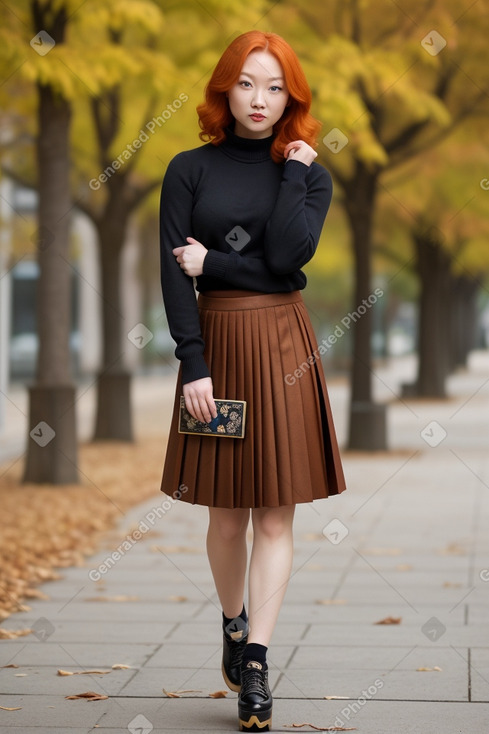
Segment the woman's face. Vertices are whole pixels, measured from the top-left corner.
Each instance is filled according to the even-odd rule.
[[[251,138],[264,138],[273,134],[273,126],[281,117],[288,101],[289,96],[282,67],[276,57],[267,51],[254,51],[249,54],[244,63],[237,82],[228,92],[229,107],[235,120],[235,134],[242,137]]]

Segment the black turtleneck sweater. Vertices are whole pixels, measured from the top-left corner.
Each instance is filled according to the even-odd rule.
[[[203,356],[204,344],[201,333],[193,279],[183,272],[172,253],[173,248],[187,244],[186,236],[194,237],[208,249],[204,262],[202,275],[196,278],[197,291],[242,289],[268,293],[304,289],[307,277],[300,269],[313,257],[332,195],[331,177],[326,169],[314,162],[309,166],[294,160],[276,164],[269,155],[273,137],[253,139],[239,137],[227,128],[225,141],[217,146],[210,144],[176,155],[168,166],[162,186],[160,208],[160,233],[161,277],[164,301],[170,332],[176,343],[175,355],[182,362],[182,384],[210,375]]]

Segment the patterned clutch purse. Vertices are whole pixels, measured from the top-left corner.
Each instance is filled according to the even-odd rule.
[[[236,438],[244,438],[246,417],[246,401],[233,400],[215,399],[216,408],[218,415],[209,423],[204,423],[199,421],[192,417],[186,408],[185,403],[185,399],[182,395],[180,398],[180,410],[178,432],[188,434]]]

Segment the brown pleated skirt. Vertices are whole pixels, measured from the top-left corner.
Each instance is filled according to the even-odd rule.
[[[199,295],[198,302],[206,360],[212,377],[214,398],[247,400],[246,430],[244,439],[208,436],[200,437],[178,433],[179,398],[182,393],[180,373],[177,382],[174,407],[160,491],[190,503],[223,508],[247,508],[270,507],[308,502],[343,492],[345,484],[325,380],[314,332],[300,292],[264,294],[250,291],[214,291]]]

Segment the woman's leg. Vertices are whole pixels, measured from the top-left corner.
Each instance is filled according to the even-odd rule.
[[[221,604],[224,615],[231,619],[239,616],[243,607],[244,586],[247,563],[247,554],[246,535],[250,514],[250,509],[227,509],[210,507],[209,512],[209,524],[207,536],[207,553],[216,588]]]
[[[272,508],[257,508],[252,510],[252,518],[254,534],[249,573],[249,619],[250,629],[248,643],[256,643],[268,647],[274,629],[290,576],[293,557],[293,537],[292,530],[295,504]]]

